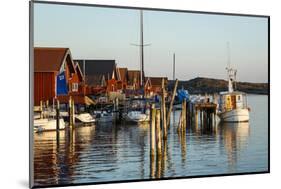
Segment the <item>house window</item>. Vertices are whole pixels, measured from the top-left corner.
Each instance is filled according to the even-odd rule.
[[[72,92],[78,92],[78,83],[72,83]]]

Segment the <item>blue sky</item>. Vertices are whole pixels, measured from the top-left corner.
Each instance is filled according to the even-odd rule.
[[[154,11],[144,11],[144,42],[152,44],[144,49],[144,54],[145,72],[146,76],[166,76],[172,79],[172,67],[173,53],[176,53],[176,77],[182,80],[187,80],[198,76],[215,78],[226,79],[227,53],[227,42],[230,42],[230,53],[231,65],[238,70],[237,78],[239,81],[258,82],[267,82],[268,76],[268,37],[267,18],[217,15]],[[109,8],[40,4],[36,3],[34,11],[34,46],[57,47],[69,47],[74,59],[115,59],[119,67],[127,67],[130,69],[139,69],[140,60],[139,53],[139,48],[130,44],[135,43],[139,43],[139,10]]]

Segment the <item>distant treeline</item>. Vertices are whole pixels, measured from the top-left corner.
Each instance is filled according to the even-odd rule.
[[[222,91],[227,91],[228,89],[228,81],[225,80],[208,78],[206,78],[199,77],[186,81],[179,81],[178,85],[178,89],[182,88],[187,89],[190,94],[195,94],[214,93],[218,93]],[[258,83],[240,82],[236,82],[234,85],[235,90],[236,90],[252,94],[268,94],[268,83]],[[173,85],[173,81],[169,80],[168,85],[170,89],[171,89]]]

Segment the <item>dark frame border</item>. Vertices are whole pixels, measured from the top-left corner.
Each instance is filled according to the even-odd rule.
[[[137,182],[166,180],[183,179],[197,178],[216,177],[229,176],[250,175],[270,173],[270,16],[268,15],[243,14],[235,13],[215,12],[186,10],[176,9],[150,8],[144,7],[122,6],[98,4],[78,3],[49,1],[31,0],[29,3],[29,187],[32,188],[62,187],[71,186],[95,185],[100,184],[128,183]],[[191,13],[198,14],[222,15],[227,16],[257,17],[263,18],[267,18],[268,24],[268,170],[259,172],[251,172],[233,173],[205,175],[190,176],[174,177],[170,177],[155,179],[141,179],[121,180],[117,181],[95,182],[68,184],[47,185],[41,186],[34,186],[34,182],[33,178],[34,174],[33,159],[34,161],[33,148],[33,90],[33,75],[32,73],[34,70],[33,50],[34,46],[34,3],[43,4],[51,4],[75,6],[94,7],[110,8],[146,10],[154,11],[173,12]]]

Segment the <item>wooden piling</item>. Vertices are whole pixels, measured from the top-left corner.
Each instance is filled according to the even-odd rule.
[[[75,126],[75,106],[74,99],[72,99],[72,107],[71,105],[72,111],[72,119],[73,129]]]
[[[186,128],[186,121],[187,123],[186,116],[186,99],[184,99],[182,105],[182,117],[183,115],[182,121],[182,125],[183,125],[182,129],[185,130]]]
[[[49,106],[49,100],[47,100],[46,103],[46,107],[48,110]]]
[[[161,156],[162,154],[162,146],[161,141],[162,139],[161,134],[161,130],[160,123],[161,125],[160,114],[160,110],[156,110],[156,140],[157,152],[157,156]]]
[[[60,136],[59,132],[60,126],[60,104],[58,99],[56,102],[56,135],[57,149],[59,149],[59,144],[60,138],[59,134]]]
[[[150,116],[150,147],[150,176],[151,178],[155,178],[155,140],[155,129],[156,113],[155,104],[153,104],[151,105]]]
[[[60,105],[59,100],[55,101],[57,102],[56,109],[56,130],[58,131],[60,128]]]
[[[167,121],[167,126],[169,129],[170,123],[170,118],[173,107],[174,100],[176,93],[176,91],[178,83],[178,79],[176,79],[173,91],[172,98],[170,102],[169,111],[168,110]]]
[[[43,102],[44,101],[40,100],[40,117],[42,120],[43,116]]]
[[[202,128],[203,124],[203,112],[204,111],[200,110],[200,128]]]
[[[164,80],[162,77],[162,102],[161,100],[162,104],[161,103],[162,107],[161,105],[162,114],[162,118],[161,122],[162,120],[163,132],[163,139],[166,140],[167,138],[167,128],[166,115],[165,94],[165,87]]]
[[[151,112],[150,127],[150,154],[152,159],[154,159],[155,153],[155,129],[156,109],[154,107],[154,103],[151,108]]]
[[[179,119],[177,131],[180,132],[182,127],[182,110],[179,117]]]
[[[190,125],[190,103],[188,100],[186,103],[186,124],[189,125]]]
[[[69,102],[69,112],[68,110],[69,114],[69,125],[72,129],[74,124],[73,119],[73,109],[72,105],[73,107],[72,98],[70,95]]]
[[[195,127],[198,128],[198,111],[196,107],[195,110]]]

